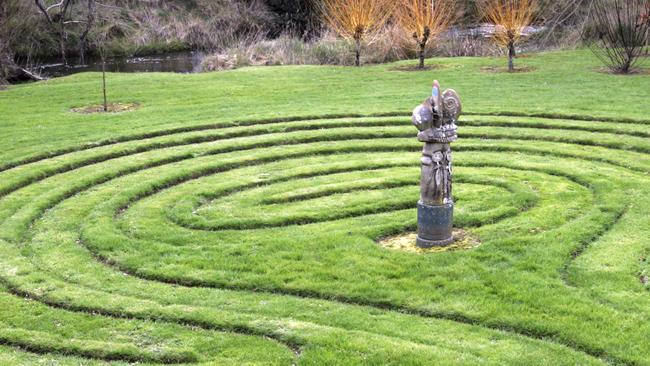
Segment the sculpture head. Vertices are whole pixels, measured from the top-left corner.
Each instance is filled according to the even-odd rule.
[[[456,123],[462,111],[462,107],[460,99],[458,95],[454,90],[450,89],[440,92],[440,83],[436,80],[433,84],[432,93],[431,97],[427,98],[423,103],[414,109],[412,117],[412,121],[415,126],[420,131],[419,140],[426,142],[437,142],[448,143],[456,140]]]

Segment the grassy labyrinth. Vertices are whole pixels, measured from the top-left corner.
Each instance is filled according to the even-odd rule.
[[[459,142],[454,144],[456,224],[481,238],[482,245],[470,250],[419,255],[380,247],[377,239],[414,229],[420,149],[407,112],[263,119],[126,132],[94,144],[64,144],[57,150],[3,160],[0,169],[0,365],[19,365],[234,364],[518,364],[525,365],[650,364],[650,296],[648,289],[650,238],[650,121],[628,118],[599,119],[472,114],[461,117]]]
[[[199,365],[481,364],[552,365],[650,365],[650,220],[650,112],[647,76],[620,77],[593,72],[599,63],[583,51],[539,54],[523,60],[538,71],[511,75],[480,72],[480,68],[496,64],[491,58],[441,59],[435,76],[460,92],[468,111],[460,120],[460,140],[454,144],[456,224],[481,239],[481,246],[468,250],[421,254],[383,248],[378,239],[415,230],[421,145],[407,113],[426,96],[433,74],[391,72],[393,65],[353,68],[321,67],[266,67],[197,75],[149,74],[109,74],[109,93],[113,102],[138,102],[141,108],[129,113],[80,115],[69,109],[97,101],[98,74],[87,73],[0,91],[0,280],[0,365],[79,365],[176,364]]]

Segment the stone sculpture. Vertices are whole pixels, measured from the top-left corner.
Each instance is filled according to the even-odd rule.
[[[425,143],[422,154],[421,163],[420,200],[418,204],[418,232],[417,245],[421,247],[446,246],[453,242],[452,230],[453,214],[452,179],[452,156],[450,143],[457,140],[457,129],[456,122],[461,112],[461,102],[457,93],[450,89],[441,93],[439,83],[436,79],[433,84],[432,95],[413,110],[412,122],[419,131],[418,140]]]

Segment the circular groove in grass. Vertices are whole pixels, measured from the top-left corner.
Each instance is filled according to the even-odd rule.
[[[388,112],[365,115],[353,114],[335,114],[319,116],[291,117],[256,120],[242,120],[229,123],[200,125],[188,127],[173,128],[146,133],[118,136],[114,138],[60,149],[42,154],[35,155],[0,165],[0,173],[17,167],[68,154],[123,143],[190,132],[194,132],[227,128],[290,122],[315,121],[325,119],[348,118],[395,117],[407,117],[401,112]],[[650,124],[650,120],[642,120],[619,118],[609,118],[575,115],[568,115],[541,113],[492,112],[488,113],[465,112],[464,114],[470,116],[528,117],[555,120],[570,120],[595,122],[637,124],[645,125]]]
[[[155,143],[124,151],[118,151],[83,160],[70,164],[66,164],[61,167],[44,171],[4,188],[0,189],[0,198],[19,189],[56,175],[75,170],[82,167],[132,155],[134,154],[174,147],[191,145],[201,143],[214,142],[233,138],[251,136],[263,136],[250,129],[242,132],[237,132],[215,137],[207,136],[160,144]],[[650,137],[650,134],[643,132],[637,133],[630,133],[616,132],[615,127],[609,128],[567,126],[563,127],[555,126],[547,126],[543,124],[525,125],[518,125],[514,123],[478,123],[468,122],[467,126],[484,127],[514,127],[526,129],[562,130],[605,133],[616,136],[641,137]],[[599,146],[613,148],[620,146],[619,142],[604,143],[597,140],[578,140],[568,137],[554,137],[551,141],[574,143],[586,146]],[[462,137],[501,139],[512,139],[512,135],[493,134],[461,133]],[[407,124],[401,121],[391,122],[364,123],[368,126],[399,126]],[[627,147],[626,150],[644,153],[650,152],[646,147]],[[299,128],[287,128],[286,131],[309,131],[315,128],[306,126]],[[173,162],[191,158],[194,156],[180,156],[169,159]],[[535,141],[540,139],[528,136],[519,136],[515,139]],[[224,149],[211,151],[212,155],[228,151]],[[338,141],[350,138],[346,135],[337,139],[331,139],[331,141]],[[410,133],[403,135],[398,134],[391,137],[410,137]],[[80,147],[69,149],[73,151],[80,151],[87,150]],[[338,128],[355,128],[354,124]],[[26,164],[21,164],[10,167],[12,169]],[[307,139],[302,142],[315,142]],[[264,145],[251,147],[253,148],[264,147]],[[293,120],[293,122],[304,122],[299,120]],[[291,141],[296,144],[299,141]],[[222,128],[231,128],[227,126]],[[359,138],[363,136],[355,136]]]
[[[395,211],[414,209],[413,198],[407,198],[400,202],[380,205],[375,205],[351,211],[343,211],[340,206],[332,215],[313,217],[307,216],[290,218],[271,222],[260,220],[256,221],[251,216],[240,222],[221,223],[199,222],[173,217],[169,218],[172,223],[193,230],[217,231],[228,230],[252,230],[289,226],[314,224]],[[246,190],[258,188],[280,182],[309,178],[314,178],[349,171],[360,172],[364,171],[371,172],[388,167],[411,167],[411,163],[386,165],[380,168],[373,166],[366,166],[351,170],[339,170],[323,172],[319,174],[306,174],[283,179],[273,180],[262,183],[256,183],[240,186],[206,198],[212,201],[227,198],[234,194],[240,194]],[[517,213],[522,212],[534,205],[529,199],[520,203],[520,207],[515,207],[516,210],[491,217],[488,221],[494,223],[512,216]],[[414,177],[413,181],[394,184],[389,183],[375,187],[382,190],[399,187],[408,187],[417,188],[417,177]],[[481,226],[480,222],[462,221],[458,223],[463,226]],[[354,192],[354,189],[340,189],[336,191],[330,191],[326,194],[348,193]],[[151,191],[147,196],[139,197],[138,201],[159,193],[162,191]],[[126,211],[126,207],[121,207],[119,212],[121,216]],[[463,179],[456,179],[455,182],[461,184],[467,181]],[[322,194],[312,194],[311,197],[321,198]],[[193,176],[192,180],[203,178],[200,176]],[[129,204],[133,204],[137,200],[131,199]],[[413,189],[414,195],[417,196],[417,189]],[[263,208],[264,200],[261,205],[256,207]],[[198,207],[193,207],[191,211],[195,211]],[[482,167],[491,167],[491,165],[483,165]],[[375,149],[375,153],[383,150]]]

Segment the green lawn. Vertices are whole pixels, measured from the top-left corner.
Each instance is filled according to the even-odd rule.
[[[110,101],[139,103],[139,110],[116,114],[80,115],[69,109],[100,102],[100,74],[88,73],[0,90],[0,308],[0,365],[255,364],[303,365],[376,364],[650,365],[650,215],[650,75],[618,76],[597,72],[600,63],[587,50],[533,55],[517,60],[536,71],[512,74],[482,72],[481,67],[504,64],[505,59],[461,58],[428,60],[441,66],[430,72],[394,72],[395,64],[363,67],[263,67],[208,74],[108,74]],[[415,230],[420,148],[409,112],[428,95],[434,77],[461,94],[465,112],[460,122],[460,140],[454,144],[456,224],[479,237],[483,245],[470,250],[421,254],[384,249],[375,242],[382,237]]]

